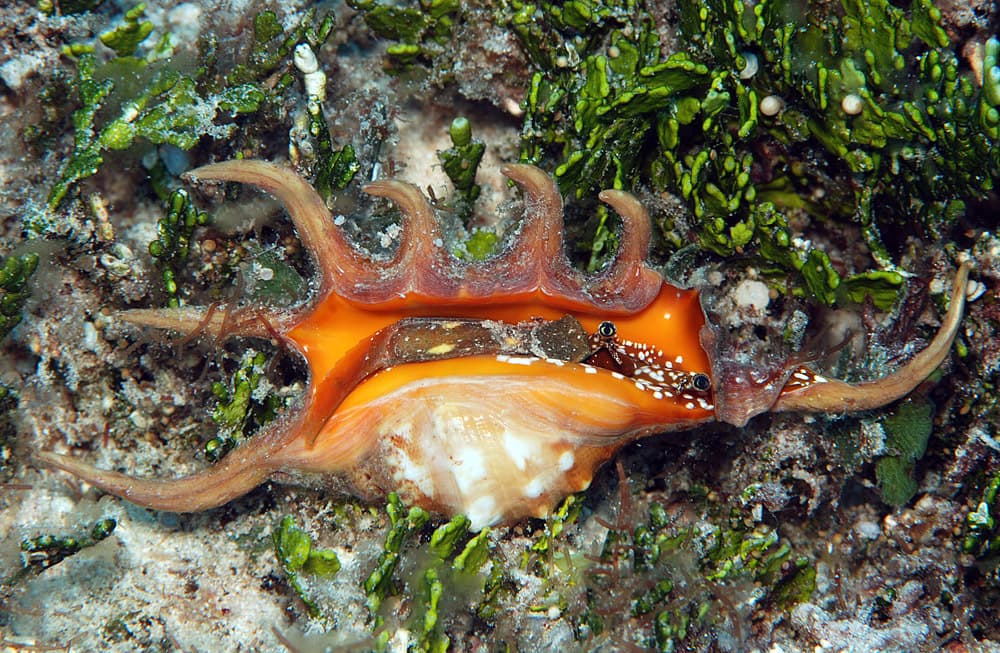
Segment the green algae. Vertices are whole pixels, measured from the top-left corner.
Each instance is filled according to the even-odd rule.
[[[53,15],[57,13],[58,6],[58,13],[63,16],[81,14],[92,11],[100,5],[103,0],[58,0],[58,4],[53,0],[38,0],[37,5],[38,10],[47,15]]]
[[[737,510],[727,516],[724,511],[710,509],[705,522],[696,526],[680,526],[664,505],[653,500],[642,513],[626,504],[615,521],[597,521],[607,529],[597,555],[575,550],[565,539],[574,536],[585,526],[579,521],[582,499],[574,494],[549,519],[522,558],[522,569],[546,581],[534,611],[547,612],[556,608],[573,626],[574,636],[582,646],[595,647],[606,643],[605,637],[619,637],[626,633],[628,643],[653,650],[681,650],[707,636],[727,618],[736,619],[731,604],[718,598],[754,587],[754,602],[771,602],[784,610],[809,599],[815,588],[815,564],[808,557],[795,554],[792,546],[768,525],[749,526]],[[689,497],[696,505],[703,501]]]
[[[0,338],[4,337],[22,321],[22,309],[30,294],[29,280],[37,268],[39,260],[38,253],[27,253],[19,255],[13,255],[0,259]]]
[[[389,71],[403,71],[415,65],[428,63],[451,38],[456,15],[461,9],[462,3],[457,0],[421,0],[417,2],[388,2],[373,0],[348,0],[348,5],[362,14],[365,22],[373,32],[383,38],[393,41],[386,49]]]
[[[315,549],[309,535],[297,527],[293,517],[285,516],[272,533],[274,551],[289,584],[303,602],[310,616],[317,617],[321,613],[318,604],[311,598],[300,580],[299,575],[304,574],[328,578],[336,574],[342,568],[336,552],[330,549]]]
[[[117,85],[112,79],[96,75],[96,59],[92,51],[77,51],[77,85],[82,106],[73,113],[74,135],[74,150],[48,195],[48,208],[54,211],[78,182],[97,173],[104,163],[107,152],[129,149],[141,140],[156,144],[170,144],[184,151],[193,148],[204,135],[221,133],[215,119],[224,114],[236,115],[257,111],[265,95],[257,86],[246,84],[225,89],[219,93],[205,96],[199,95],[195,79],[163,65],[158,61],[123,56],[101,69],[107,71],[112,64],[131,70],[131,74],[147,80],[149,84],[127,99],[121,99],[117,116],[98,125],[95,118]]]
[[[917,491],[917,484],[914,474],[914,464],[925,454],[929,438],[932,432],[934,407],[929,401],[908,400],[899,404],[893,412],[885,416],[881,421],[886,434],[885,446],[889,454],[876,461],[875,470],[879,489],[884,502],[894,506],[905,505]]]
[[[274,420],[285,404],[285,399],[273,392],[263,392],[271,385],[263,386],[265,367],[269,357],[263,353],[250,348],[244,353],[237,369],[228,383],[218,382],[212,384],[212,392],[218,402],[212,412],[213,419],[219,427],[219,433],[205,444],[205,455],[213,462],[218,461],[237,445],[264,425]]]
[[[643,3],[623,1],[586,3],[587,11],[566,13],[553,3],[512,3],[511,29],[518,35],[534,71],[525,103],[520,160],[536,164],[555,159],[555,176],[562,190],[584,200],[603,188],[635,189],[645,185],[681,196],[694,216],[689,224],[661,223],[668,243],[677,249],[689,242],[684,229],[693,228],[699,247],[725,258],[752,255],[775,275],[799,280],[794,289],[824,304],[858,302],[871,295],[881,309],[891,306],[902,283],[883,232],[915,233],[931,239],[941,238],[965,211],[968,200],[991,188],[1000,171],[993,115],[996,84],[988,80],[980,93],[947,47],[936,8],[919,0],[906,11],[882,2],[846,2],[810,13],[784,0],[748,4],[727,0],[679,3],[682,51],[662,56],[655,26]],[[842,277],[821,247],[797,244],[789,227],[788,212],[805,210],[817,219],[857,223],[881,270]],[[780,97],[783,108],[774,115],[762,115],[759,108],[764,97]],[[762,146],[773,156],[767,179],[756,168]],[[985,66],[995,66],[996,43],[986,46]],[[856,116],[842,109],[858,100],[862,104]],[[592,248],[598,254],[604,239],[595,237]],[[586,22],[566,17],[588,15]]]
[[[385,507],[390,522],[383,548],[372,571],[364,581],[363,586],[371,613],[376,651],[387,651],[393,628],[405,628],[413,635],[408,648],[415,651],[447,651],[452,641],[446,632],[447,613],[441,600],[446,597],[449,604],[454,604],[457,596],[463,596],[480,606],[494,605],[497,595],[490,576],[484,576],[482,572],[489,561],[489,528],[474,534],[469,531],[470,520],[460,514],[431,531],[427,539],[417,538],[430,521],[429,513],[417,507],[406,508],[395,493],[390,493]],[[404,596],[411,607],[407,614],[383,614],[382,605],[388,596]]]
[[[125,13],[122,23],[118,26],[100,35],[99,40],[106,46],[110,48],[120,57],[124,57],[133,55],[140,43],[146,39],[153,30],[153,24],[147,20],[142,20],[146,7],[146,3],[140,3]]]
[[[451,123],[449,133],[453,147],[436,152],[444,171],[454,186],[457,196],[452,201],[454,210],[466,223],[472,215],[475,202],[481,192],[481,188],[475,181],[477,171],[486,149],[486,143],[473,139],[471,125],[466,117],[457,117]]]
[[[21,568],[13,574],[2,581],[4,589],[14,586],[28,578],[35,576],[87,548],[92,546],[112,535],[117,525],[116,519],[106,518],[95,523],[83,534],[63,535],[45,534],[22,540],[20,544],[21,558]]]
[[[989,478],[974,509],[968,512],[965,519],[965,532],[961,545],[963,551],[974,555],[979,559],[991,561],[991,565],[994,569],[1000,558],[1000,529],[998,523],[997,515],[1000,510],[1000,472],[993,472]]]
[[[101,41],[118,55],[99,66],[94,45],[78,44],[66,48],[66,55],[76,62],[77,71],[75,83],[81,106],[73,113],[74,149],[48,195],[48,209],[53,212],[80,181],[97,174],[110,152],[128,150],[148,144],[168,144],[183,150],[191,150],[204,138],[225,138],[235,129],[237,116],[257,113],[266,108],[273,111],[274,103],[295,79],[290,71],[292,50],[300,41],[321,47],[333,29],[332,17],[317,19],[314,11],[306,12],[301,21],[287,32],[282,29],[274,12],[264,11],[255,16],[253,40],[247,58],[223,75],[217,71],[217,44],[210,38],[203,45],[198,65],[186,67],[184,57],[174,59],[172,38],[168,33],[154,46],[144,44],[153,26],[143,19],[144,4],[127,12],[119,26],[101,35]],[[268,80],[277,75],[277,84]]]
[[[247,84],[258,86],[268,78],[276,78],[276,82],[268,94],[271,99],[277,99],[295,81],[291,69],[291,56],[297,44],[306,43],[315,50],[326,42],[335,27],[333,15],[318,16],[315,7],[303,12],[302,17],[294,27],[286,31],[273,10],[266,10],[255,14],[249,53],[246,60],[235,65],[225,76],[225,87],[241,87]],[[213,41],[209,47],[212,58],[218,45]]]
[[[168,297],[167,306],[176,307],[181,305],[176,278],[179,267],[183,265],[189,257],[192,237],[196,229],[209,225],[210,217],[208,213],[197,208],[191,200],[188,192],[183,189],[177,189],[170,196],[167,202],[167,214],[157,222],[158,237],[148,245],[148,251],[161,269],[165,291]]]

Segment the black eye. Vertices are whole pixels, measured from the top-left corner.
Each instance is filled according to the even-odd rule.
[[[711,385],[711,380],[707,375],[703,374],[696,374],[693,378],[692,383],[694,388],[699,391],[706,391],[710,389]]]
[[[605,321],[599,324],[598,330],[598,334],[602,337],[607,338],[611,338],[615,336],[617,332],[616,327],[613,322]]]

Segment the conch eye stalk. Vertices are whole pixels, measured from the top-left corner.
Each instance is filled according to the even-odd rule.
[[[532,165],[510,164],[501,169],[524,193],[525,215],[507,245],[488,260],[470,263],[456,259],[443,244],[442,231],[430,203],[415,186],[395,180],[372,182],[364,191],[397,204],[402,216],[400,243],[389,261],[373,261],[343,234],[315,189],[291,171],[263,161],[243,160],[210,165],[190,172],[191,180],[251,183],[281,200],[318,269],[318,293],[308,305],[286,310],[147,309],[122,312],[124,321],[189,334],[200,331],[221,336],[280,337],[308,361],[309,386],[299,405],[206,470],[182,479],[141,479],[98,469],[73,457],[47,452],[35,454],[40,463],[67,471],[108,492],[151,509],[185,512],[209,509],[237,498],[280,471],[339,476],[359,495],[370,500],[396,491],[404,501],[443,514],[466,514],[475,528],[548,513],[565,495],[587,488],[597,468],[635,438],[690,428],[719,419],[740,425],[762,411],[841,412],[874,408],[906,395],[945,359],[960,322],[970,264],[959,268],[948,314],[932,344],[897,371],[871,383],[853,384],[827,379],[802,366],[779,371],[767,388],[741,386],[716,359],[697,291],[674,288],[645,262],[651,234],[650,218],[635,197],[620,191],[603,191],[599,197],[621,216],[620,247],[613,262],[595,276],[577,271],[565,257],[561,197],[551,177]]]

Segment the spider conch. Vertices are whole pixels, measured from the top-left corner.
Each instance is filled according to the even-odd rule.
[[[344,235],[315,189],[291,171],[263,161],[244,160],[209,165],[189,173],[194,180],[247,182],[275,195],[284,204],[318,269],[317,293],[308,304],[293,309],[226,312],[192,308],[135,310],[121,314],[128,322],[191,334],[199,329],[218,336],[279,337],[308,360],[310,383],[301,404],[237,447],[216,465],[186,478],[153,480],[98,469],[72,456],[40,451],[38,461],[71,473],[108,492],[153,509],[180,512],[200,511],[225,504],[281,471],[338,478],[362,497],[373,499],[395,490],[403,500],[441,514],[466,514],[475,529],[528,516],[543,517],[566,495],[587,488],[597,468],[635,438],[694,427],[720,418],[737,424],[764,410],[840,412],[873,408],[906,395],[945,359],[960,320],[969,265],[960,266],[948,313],[932,345],[885,379],[854,385],[824,378],[803,367],[784,371],[763,402],[717,396],[721,391],[739,395],[740,383],[716,376],[725,367],[710,359],[702,342],[705,322],[696,291],[673,287],[645,262],[652,228],[646,211],[632,195],[606,190],[599,195],[621,217],[620,247],[614,260],[601,272],[589,276],[574,269],[563,253],[562,199],[550,176],[530,165],[511,164],[501,170],[524,191],[524,217],[515,233],[495,255],[483,262],[462,262],[447,249],[432,207],[416,187],[394,180],[371,182],[364,191],[394,202],[403,216],[398,248],[387,261],[367,255]]]

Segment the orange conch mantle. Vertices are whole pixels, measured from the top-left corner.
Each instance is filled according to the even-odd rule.
[[[478,318],[514,323],[535,319],[554,320],[568,314],[574,315],[587,332],[593,333],[608,315],[592,314],[593,309],[585,306],[561,306],[536,292],[517,301],[500,300],[491,305],[482,300],[448,306],[436,306],[425,300],[410,298],[401,301],[404,307],[387,310],[374,310],[370,307],[347,301],[335,294],[329,295],[287,333],[288,338],[296,343],[309,363],[313,378],[324,379],[355,345],[364,338],[404,318],[422,316]],[[669,343],[675,359],[678,355],[686,362],[688,369],[707,372],[710,365],[699,341],[699,331],[704,322],[697,291],[683,290],[664,283],[652,303],[638,313],[613,317],[621,334],[657,334],[656,342]]]
[[[906,395],[944,360],[960,321],[969,266],[958,269],[950,309],[934,342],[897,372],[871,383],[849,384],[819,376],[807,368],[793,365],[748,383],[714,356],[713,332],[705,322],[697,292],[672,287],[645,263],[651,227],[645,210],[630,194],[605,190],[600,197],[622,217],[621,245],[614,261],[598,275],[583,275],[563,255],[562,199],[550,177],[530,165],[506,165],[502,172],[523,189],[526,215],[513,239],[495,256],[478,264],[459,261],[444,248],[440,228],[428,202],[415,187],[398,181],[376,181],[364,190],[397,203],[403,217],[398,247],[391,260],[372,260],[346,239],[315,190],[292,172],[262,161],[230,161],[192,171],[193,179],[247,182],[273,193],[286,205],[302,241],[317,260],[319,289],[313,302],[294,310],[263,314],[260,309],[232,314],[185,308],[125,312],[127,321],[190,333],[200,328],[221,335],[281,337],[308,360],[311,383],[299,409],[271,424],[207,471],[182,479],[148,480],[100,470],[69,456],[40,452],[37,458],[142,506],[178,512],[204,510],[236,498],[279,471],[340,475],[366,498],[397,490],[405,501],[445,514],[465,513],[476,528],[529,516],[544,516],[563,496],[587,487],[596,468],[634,438],[692,427],[718,418],[739,425],[763,410],[838,411],[870,409]]]

